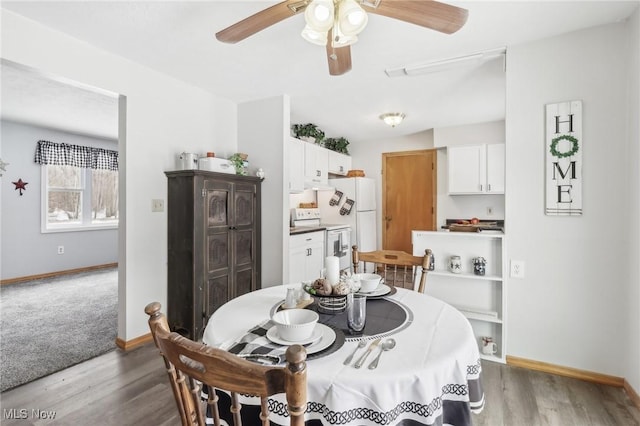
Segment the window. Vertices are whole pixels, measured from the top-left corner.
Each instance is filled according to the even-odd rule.
[[[39,140],[36,155],[36,162],[42,165],[42,232],[50,232],[92,229],[118,226],[118,187],[117,152],[95,148],[53,143]]]

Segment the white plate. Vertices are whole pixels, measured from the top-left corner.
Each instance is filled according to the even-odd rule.
[[[269,329],[266,334],[267,339],[274,343],[282,345],[286,345],[297,344],[304,345],[312,343],[318,340],[322,337],[322,331],[320,327],[319,328],[317,323],[310,337],[306,339],[298,341],[292,341],[286,340],[280,337],[277,331],[277,326],[274,326]]]
[[[355,294],[359,294],[364,295],[370,297],[375,297],[382,296],[387,294],[392,290],[389,286],[385,284],[380,284],[374,291],[370,292],[358,292]]]
[[[331,346],[336,339],[336,335],[335,331],[331,328],[323,324],[318,323],[314,331],[314,335],[317,329],[321,332],[321,338],[305,347],[307,354],[308,355],[319,352]],[[286,341],[285,345],[290,345],[294,343]],[[268,336],[270,332],[274,327],[270,328],[267,333]]]

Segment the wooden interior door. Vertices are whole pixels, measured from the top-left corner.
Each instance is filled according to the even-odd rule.
[[[412,254],[411,230],[436,230],[437,170],[437,154],[436,149],[426,150],[386,153],[382,153],[382,196],[383,222],[382,231],[383,249],[404,251]]]

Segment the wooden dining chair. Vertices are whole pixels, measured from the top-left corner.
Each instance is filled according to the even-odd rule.
[[[353,273],[357,273],[359,264],[362,262],[364,271],[366,263],[370,263],[374,264],[374,271],[382,275],[386,283],[399,287],[410,289],[414,289],[414,285],[417,273],[421,274],[417,292],[424,293],[425,286],[429,262],[432,255],[431,251],[427,249],[424,256],[414,256],[402,251],[390,250],[381,250],[366,252],[358,252],[358,248],[355,244],[352,248]]]
[[[218,396],[216,389],[230,393],[230,416],[236,426],[242,425],[241,406],[238,401],[239,394],[259,397],[261,405],[259,419],[246,420],[247,424],[253,425],[258,424],[269,425],[269,409],[267,397],[284,392],[286,396],[290,425],[303,425],[307,402],[306,351],[302,345],[291,345],[286,352],[286,367],[259,365],[239,357],[226,351],[195,342],[175,332],[170,331],[165,315],[160,312],[161,306],[157,301],[145,306],[145,311],[149,316],[149,326],[156,345],[163,357],[183,426],[192,425],[205,426],[205,414],[212,417],[215,425],[220,425],[222,404],[218,406]],[[202,402],[202,385],[206,386],[207,402]],[[205,408],[208,404],[209,410],[205,413]]]

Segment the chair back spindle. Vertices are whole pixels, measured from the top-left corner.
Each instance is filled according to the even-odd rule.
[[[368,262],[374,264],[374,271],[382,275],[388,285],[410,289],[414,289],[417,275],[419,272],[420,276],[417,292],[424,293],[429,262],[432,255],[430,250],[425,250],[425,256],[414,256],[402,251],[392,250],[381,250],[366,252],[358,252],[358,248],[355,244],[352,248],[352,254],[353,272],[358,273],[360,263],[362,263],[362,270],[366,270],[365,266]]]

